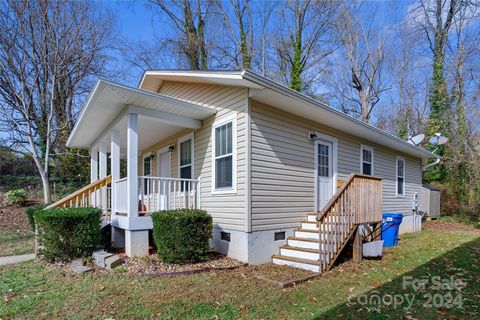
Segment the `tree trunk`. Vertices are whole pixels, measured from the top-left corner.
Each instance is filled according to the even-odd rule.
[[[47,175],[45,174],[41,174],[42,183],[43,187],[44,199],[44,203],[47,204],[51,203],[51,192],[50,183]]]

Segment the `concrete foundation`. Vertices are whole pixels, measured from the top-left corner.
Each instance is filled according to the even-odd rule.
[[[261,264],[271,262],[272,255],[279,253],[279,247],[286,244],[288,237],[293,236],[295,228],[273,230],[259,231],[248,233],[241,231],[217,228],[214,228],[213,235],[211,243],[214,250],[237,260],[251,264]],[[285,232],[285,239],[276,241],[274,239],[275,232]],[[230,233],[230,241],[224,240],[221,239],[221,232]]]
[[[138,257],[147,256],[149,252],[149,235],[148,230],[125,230],[125,252],[127,256],[132,257]]]

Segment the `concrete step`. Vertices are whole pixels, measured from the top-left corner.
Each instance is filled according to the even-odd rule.
[[[107,252],[103,250],[98,250],[100,251],[96,251],[92,254],[95,264],[98,266],[102,268],[112,269],[121,265],[124,264],[124,260],[120,258],[120,256]]]
[[[92,268],[85,266],[84,265],[84,261],[81,259],[77,259],[73,261],[72,261],[70,265],[70,270],[75,273],[84,273],[92,271]]]
[[[109,253],[103,250],[97,250],[99,251],[94,251],[92,255],[94,262],[96,265],[102,268],[104,268],[106,267],[105,260],[114,255],[111,253]]]
[[[271,257],[274,264],[291,266],[294,267],[315,272],[319,272],[320,268],[319,261],[298,258],[285,256],[281,255],[275,255]]]

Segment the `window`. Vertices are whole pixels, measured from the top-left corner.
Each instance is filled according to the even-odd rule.
[[[143,176],[151,176],[151,163],[152,157],[150,153],[147,154],[143,156]],[[144,182],[143,191],[145,195],[149,194],[150,189],[148,188],[150,187],[148,179],[144,179]]]
[[[179,177],[182,179],[193,179],[193,136],[189,136],[179,140]],[[186,185],[190,185],[187,183],[181,183],[181,191],[184,191]]]
[[[151,157],[149,154],[148,156],[144,156],[143,171],[143,175],[146,176],[150,176],[151,174]]]
[[[361,147],[361,172],[362,174],[372,176],[374,171],[373,172],[374,155],[373,148],[363,145]]]
[[[397,196],[404,196],[405,194],[405,159],[401,157],[397,157],[396,159],[397,181],[397,186],[396,190]]]
[[[318,175],[321,177],[328,177],[330,176],[329,171],[329,145],[319,143],[318,146]]]
[[[235,192],[235,176],[236,172],[235,155],[236,142],[235,137],[236,123],[235,118],[230,118],[229,120],[220,122],[213,126],[214,145],[213,156],[213,191],[222,192]]]

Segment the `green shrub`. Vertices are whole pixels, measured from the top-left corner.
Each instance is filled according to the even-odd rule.
[[[16,189],[8,191],[4,194],[4,202],[6,205],[10,205],[21,206],[25,201],[27,199],[28,193],[25,189],[21,188],[22,189]]]
[[[153,228],[153,236],[155,244],[157,248],[157,252],[161,260],[168,263],[177,263],[198,262],[206,259],[209,248],[209,240],[212,235],[212,218],[206,211],[198,210],[180,209],[182,210],[171,210],[156,212],[152,214]]]
[[[55,208],[53,209],[34,211],[34,217],[41,236],[41,241],[43,248],[41,252],[47,260],[56,261],[66,261],[91,255],[94,250],[98,248],[100,239],[100,224],[101,210],[96,208],[69,208],[63,209]]]
[[[25,208],[25,213],[27,217],[29,223],[33,231],[35,231],[34,213],[39,210],[43,210],[45,207],[45,205],[43,204],[33,206]]]

